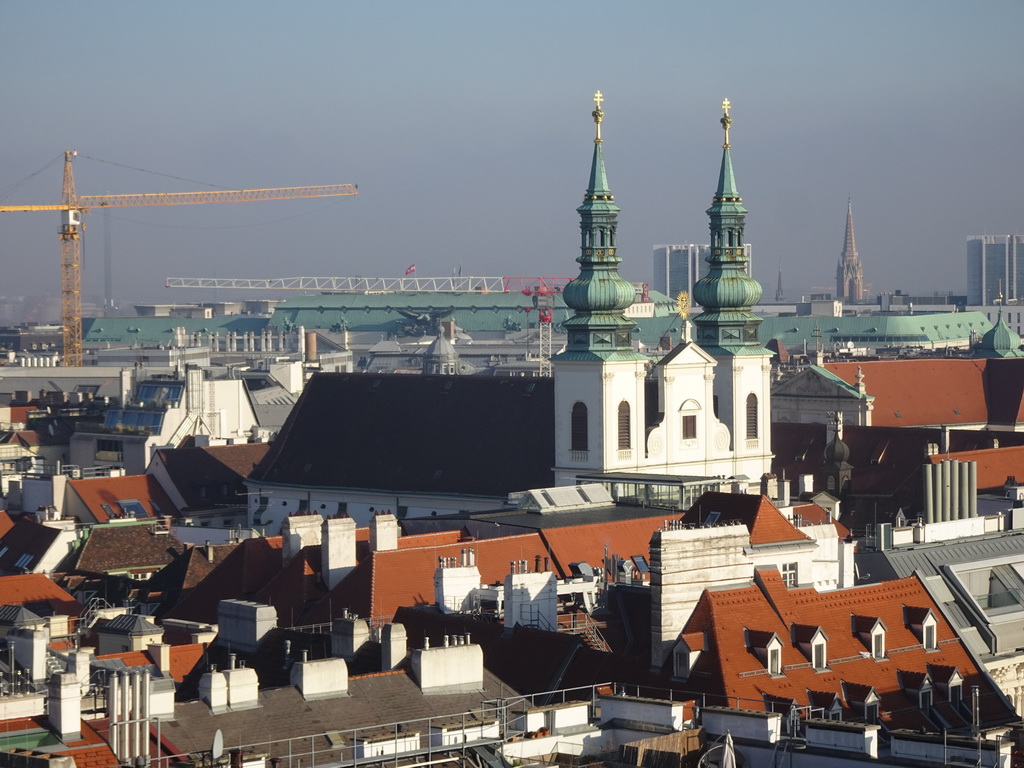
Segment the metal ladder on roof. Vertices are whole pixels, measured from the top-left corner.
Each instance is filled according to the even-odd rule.
[[[104,598],[98,597],[93,597],[90,600],[85,611],[79,619],[79,632],[90,629],[95,623],[101,610],[113,608]]]

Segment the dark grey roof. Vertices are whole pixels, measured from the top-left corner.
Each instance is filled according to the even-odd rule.
[[[346,488],[484,496],[504,498],[510,492],[553,485],[554,445],[553,380],[545,378],[530,379],[445,376],[318,373],[310,380],[279,436],[251,477],[264,482],[303,487]]]
[[[869,568],[871,582],[886,578],[901,578],[912,575],[916,571],[929,575],[939,573],[939,566],[985,560],[1015,555],[1024,556],[1024,531],[1011,531],[983,536],[896,548],[876,555],[865,562],[858,558],[859,569],[863,572],[865,568],[864,562],[878,564],[877,568],[885,568],[878,558],[885,559],[892,576],[877,574]]]
[[[406,672],[397,672],[350,678],[348,697],[305,701],[294,687],[287,687],[259,691],[259,708],[225,713],[211,718],[209,707],[199,701],[176,705],[175,721],[163,723],[163,732],[166,738],[182,751],[209,750],[215,730],[221,729],[226,744],[243,745],[302,736],[305,750],[312,744],[319,752],[318,761],[332,762],[337,759],[337,751],[330,757],[328,735],[338,733],[348,744],[354,729],[368,729],[402,722],[404,732],[427,731],[421,718],[439,718],[479,709],[483,701],[515,693],[488,672],[484,672],[484,690],[466,693],[423,695]],[[269,747],[270,757],[288,754],[289,744],[279,742]]]
[[[147,617],[136,614],[123,614],[96,628],[98,632],[114,634],[138,635],[162,633],[161,629]]]
[[[0,625],[17,627],[31,625],[42,622],[42,618],[32,611],[22,606],[16,605],[4,605],[0,607]]]

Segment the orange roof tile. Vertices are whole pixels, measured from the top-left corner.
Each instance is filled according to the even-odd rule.
[[[986,359],[938,359],[843,362],[825,364],[825,368],[851,385],[856,385],[858,368],[862,371],[867,392],[875,398],[872,419],[873,426],[903,426],[986,424],[989,420],[985,381]],[[941,382],[941,386],[926,386],[934,382]]]
[[[60,587],[43,574],[19,574],[0,577],[0,605],[24,605],[43,602],[48,603],[55,614],[78,616],[84,611],[84,606],[69,593]]]
[[[604,569],[604,554],[617,555],[626,560],[635,555],[649,556],[651,536],[662,526],[663,516],[589,524],[558,528],[544,528],[540,532],[554,559],[554,569],[563,578],[571,576],[570,562],[586,562],[598,572]]]
[[[398,607],[430,604],[434,602],[433,576],[440,557],[457,557],[468,543],[454,543],[376,552],[371,555],[372,578],[370,607],[372,616],[392,616]],[[471,545],[476,553],[476,564],[481,576],[481,583],[489,584],[503,581],[509,570],[511,561],[525,559],[532,565],[537,557],[546,557],[550,553],[537,533],[519,535],[474,541]]]
[[[830,523],[836,528],[837,534],[840,538],[846,538],[851,534],[850,530],[836,519],[832,518],[829,512],[817,504],[810,503],[794,506],[792,512],[794,518],[799,518],[802,524],[818,525],[823,524]]]
[[[964,690],[979,684],[988,723],[1004,722],[1016,717],[999,693],[992,688],[916,576],[864,587],[819,593],[812,589],[787,590],[778,572],[758,572],[755,586],[717,592],[705,591],[684,632],[707,631],[710,649],[699,658],[694,672],[703,671],[707,692],[740,700],[740,706],[756,707],[766,695],[796,700],[800,705],[810,704],[808,691],[835,692],[843,700],[849,719],[860,719],[856,692],[874,688],[879,697],[882,722],[889,727],[935,728],[919,712],[916,696],[900,688],[899,670],[927,672],[929,665],[954,666],[964,678]],[[790,641],[792,625],[812,621],[827,634],[828,670],[816,671],[809,665],[807,656]],[[747,629],[776,633],[782,641],[782,675],[774,678],[766,674],[764,662],[744,645],[744,636]],[[885,639],[887,658],[880,660],[871,658],[864,640],[852,630],[851,614],[880,619],[887,629]],[[937,650],[926,651],[919,637],[904,622],[904,607],[931,609],[937,618]]]
[[[170,646],[170,676],[176,683],[180,683],[192,671],[202,658],[205,651],[205,645],[197,643]],[[156,665],[156,661],[148,651],[130,651],[121,653],[107,654],[95,657],[99,660],[119,659],[128,667],[136,667]]]
[[[128,475],[121,477],[110,477],[69,480],[68,485],[81,500],[98,523],[107,522],[112,518],[108,509],[116,516],[122,514],[117,502],[125,500],[138,500],[150,517],[158,517],[173,513],[175,508],[155,478],[149,475]]]
[[[765,495],[741,494],[706,492],[697,501],[683,516],[682,521],[697,525],[705,524],[712,512],[718,512],[716,523],[739,522],[746,526],[750,534],[751,545],[763,545],[806,540],[810,538],[794,526]]]

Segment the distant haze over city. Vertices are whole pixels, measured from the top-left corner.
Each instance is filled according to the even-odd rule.
[[[604,92],[604,157],[620,215],[619,244],[624,278],[650,281],[653,244],[707,242],[707,216],[721,157],[720,102],[732,101],[732,155],[758,279],[773,298],[781,259],[787,299],[834,286],[849,197],[852,201],[858,250],[871,291],[965,292],[965,240],[969,235],[1021,233],[1024,150],[1016,135],[1024,121],[1020,84],[1024,6],[1017,0],[982,2],[736,3],[620,2],[421,3],[409,2],[202,3],[10,3],[0,26],[0,61],[6,73],[0,149],[0,204],[59,202],[63,151],[74,148],[78,194],[157,192],[356,183],[359,196],[311,200],[93,211],[86,218],[82,293],[103,297],[105,250],[113,255],[115,298],[168,302],[215,296],[164,289],[164,277],[399,276],[413,263],[419,275],[575,275],[581,202],[592,150],[592,93]],[[59,293],[59,250],[56,212],[0,213],[3,295]]]

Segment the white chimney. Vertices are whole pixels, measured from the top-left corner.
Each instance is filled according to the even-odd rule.
[[[283,562],[290,562],[304,547],[321,545],[321,527],[323,520],[318,513],[293,515],[286,517],[282,524],[283,554]]]
[[[443,694],[475,691],[483,688],[483,653],[479,645],[471,644],[449,645],[445,646],[412,650],[412,673],[424,694]]]
[[[254,708],[258,707],[258,678],[255,670],[251,668],[234,668],[224,670],[222,674],[226,684],[227,694],[227,705],[230,710],[235,711]]]
[[[321,573],[328,590],[333,589],[352,571],[356,564],[356,524],[350,517],[331,517],[323,520],[321,539]]]
[[[81,739],[81,689],[77,676],[73,673],[56,673],[50,678],[48,694],[49,718],[51,726],[62,741],[67,742]]]
[[[403,624],[387,624],[382,627],[381,634],[381,645],[382,671],[389,671],[397,668],[407,655],[407,634]]]
[[[473,593],[481,587],[481,577],[477,566],[465,564],[473,561],[472,548],[467,555],[465,551],[459,561],[454,558],[439,558],[439,564],[435,571],[434,581],[435,601],[442,613],[457,613],[469,611],[473,608]]]
[[[343,658],[326,658],[313,661],[301,661],[293,665],[290,674],[290,683],[295,686],[306,701],[334,698],[348,695],[348,666]]]
[[[209,708],[212,714],[221,714],[228,711],[228,690],[227,681],[223,673],[211,671],[204,674],[201,678],[199,684],[199,697]]]
[[[277,626],[277,613],[275,607],[243,600],[221,600],[218,606],[218,621],[219,629],[218,638],[232,647],[244,651],[255,651],[265,635]]]
[[[149,655],[154,664],[159,670],[162,676],[166,677],[170,676],[171,656],[171,645],[163,643],[148,644],[148,649]]]
[[[504,627],[509,631],[518,624],[536,627],[547,630],[555,630],[557,626],[557,583],[555,575],[550,572],[516,572],[506,576],[504,586]]]
[[[397,549],[399,536],[399,525],[395,516],[389,512],[378,514],[371,519],[370,526],[370,546],[372,551],[384,551]]]
[[[332,625],[331,640],[332,656],[351,661],[359,650],[368,642],[370,637],[369,626],[365,620],[350,618],[342,618],[334,621]]]

